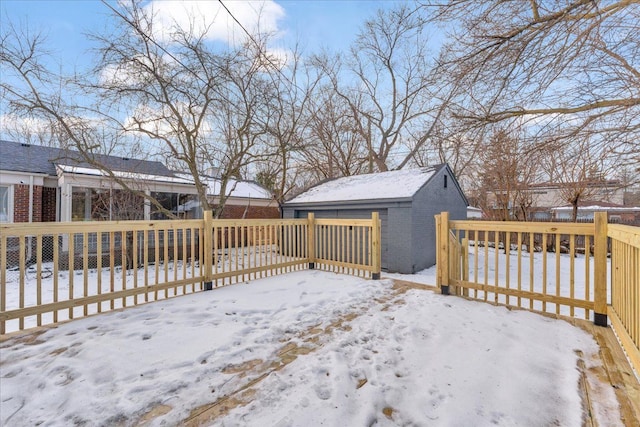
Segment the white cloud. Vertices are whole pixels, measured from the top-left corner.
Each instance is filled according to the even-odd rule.
[[[202,35],[207,39],[227,42],[231,44],[237,44],[242,42],[247,38],[245,33],[218,1],[211,0],[205,1],[152,0],[144,9],[154,16],[153,23],[153,32],[155,37],[160,40],[169,41],[176,29],[189,30],[195,35]],[[284,9],[272,0],[254,1],[232,1],[226,0],[224,4],[230,12],[251,34],[260,33],[279,33],[278,23],[285,15]]]

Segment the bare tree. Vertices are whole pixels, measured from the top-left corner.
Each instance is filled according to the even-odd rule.
[[[296,49],[287,53],[287,58],[274,58],[268,61],[272,67],[270,75],[273,80],[274,90],[264,114],[266,125],[266,140],[264,156],[258,167],[262,183],[266,185],[273,193],[278,203],[282,204],[295,186],[299,173],[299,158],[308,150],[313,148],[315,141],[307,139],[310,117],[309,110],[314,103],[315,90],[319,80],[316,70],[312,67],[302,66],[301,53]]]
[[[47,68],[47,52],[44,46],[45,40],[41,33],[31,33],[27,27],[19,28],[10,23],[2,26],[0,61],[3,77],[0,86],[8,114],[48,124],[47,135],[58,141],[61,147],[69,149],[68,157],[72,160],[85,163],[100,170],[120,187],[148,200],[159,209],[163,209],[162,205],[143,191],[131,185],[131,181],[119,176],[100,160],[102,155],[120,147],[124,137],[120,131],[121,125],[107,110],[98,108],[92,103],[96,99],[83,83],[85,76],[77,75],[66,77],[56,74]]]
[[[478,179],[473,185],[474,198],[479,202],[481,208],[495,220],[528,220],[533,202],[532,195],[529,190],[530,184],[534,182],[540,171],[538,165],[538,153],[518,137],[517,131],[510,131],[506,129],[498,129],[489,136],[488,144],[484,144],[480,153],[477,174]]]
[[[471,125],[481,126],[491,123],[527,122],[537,139],[553,142],[563,139],[568,144],[581,139],[618,156],[619,162],[640,163],[640,37],[640,3],[628,1],[553,0],[468,2],[452,1],[421,1],[437,21],[444,24],[451,33],[444,50],[443,61],[452,70],[454,78],[468,88],[467,97],[458,100],[457,117]]]
[[[334,90],[348,103],[355,128],[365,142],[371,164],[370,171],[374,169],[385,171],[392,168],[401,168],[410,163],[418,151],[432,138],[435,127],[446,110],[446,106],[453,92],[451,86],[436,84],[433,62],[428,51],[429,44],[425,28],[426,22],[420,10],[403,3],[388,10],[380,10],[373,19],[365,21],[347,57],[325,55],[316,58],[317,64],[322,68]]]
[[[160,38],[153,30],[157,20],[152,10],[143,7],[137,0],[113,6],[104,2],[112,10],[113,30],[107,33],[91,35],[98,46],[96,66],[90,75],[59,76],[47,69],[42,60],[42,37],[37,34],[26,34],[12,27],[2,33],[2,65],[13,74],[2,82],[3,95],[7,95],[14,111],[49,121],[55,130],[57,137],[82,154],[85,160],[103,171],[122,187],[134,192],[138,191],[98,162],[95,153],[110,145],[105,138],[107,134],[128,142],[134,142],[164,156],[167,162],[178,169],[187,171],[194,181],[202,209],[213,209],[216,216],[222,211],[228,192],[227,183],[231,177],[240,177],[247,165],[256,158],[254,151],[266,132],[263,116],[274,92],[272,80],[265,67],[263,49],[252,41],[225,51],[219,51],[206,38],[206,29],[197,32],[196,17],[189,28],[176,27]],[[211,206],[207,197],[208,181],[204,177],[212,168],[220,171],[221,188],[215,206]],[[162,205],[141,192],[159,209]]]
[[[587,141],[577,141],[572,144],[566,145],[562,143],[548,151],[548,155],[543,158],[543,164],[552,182],[559,185],[559,193],[562,200],[572,206],[571,220],[576,222],[580,203],[595,198],[605,201],[610,197],[609,192],[619,190],[617,183],[612,187],[606,178],[608,172],[607,153],[596,149]]]
[[[353,115],[353,110],[349,107],[360,104],[358,99],[352,99],[348,103],[330,88],[325,86],[319,90],[311,112],[311,123],[309,131],[309,136],[314,143],[309,146],[305,152],[305,163],[309,171],[316,181],[332,178],[354,175],[366,172],[369,157],[366,142],[354,124],[357,119]]]
[[[249,165],[261,157],[260,149],[268,139],[270,117],[274,100],[279,98],[274,59],[268,55],[266,45],[269,37],[259,34],[252,36],[239,46],[219,52],[205,37],[206,29],[196,34],[195,15],[189,28],[176,27],[169,38],[154,39],[152,28],[154,24],[153,12],[141,8],[135,2],[122,12],[115,12],[121,19],[122,29],[114,36],[100,37],[102,58],[100,71],[103,75],[122,70],[127,81],[123,82],[116,72],[114,85],[100,88],[105,97],[118,105],[129,105],[133,110],[127,130],[141,133],[152,140],[159,141],[168,158],[193,176],[203,210],[213,209],[214,217],[219,217],[232,190],[229,186],[230,180],[241,178]],[[213,169],[220,185],[213,203],[207,198],[208,181],[205,177]]]

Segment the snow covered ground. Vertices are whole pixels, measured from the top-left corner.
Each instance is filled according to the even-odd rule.
[[[0,344],[0,425],[40,425],[176,425],[190,419],[196,424],[229,426],[394,425],[436,426],[533,425],[581,426],[583,410],[580,394],[578,360],[581,356],[588,368],[600,364],[597,345],[589,334],[563,321],[416,289],[395,289],[391,280],[374,281],[319,271],[302,271],[189,295],[74,321],[30,335],[13,338]],[[599,425],[620,425],[617,403],[611,386],[589,376]],[[420,275],[426,277],[436,274],[432,268]]]

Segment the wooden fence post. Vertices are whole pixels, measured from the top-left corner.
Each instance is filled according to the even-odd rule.
[[[441,283],[441,293],[444,295],[449,295],[449,217],[449,212],[442,212],[440,220],[441,221],[439,235],[438,250],[440,251],[439,264],[437,268],[440,273]]]
[[[599,326],[608,326],[607,309],[607,258],[608,248],[607,225],[607,212],[596,212],[594,218],[594,226],[595,230],[594,241],[594,317],[594,323]]]
[[[206,210],[204,213],[203,238],[204,242],[204,290],[213,290],[212,281],[212,273],[213,247],[212,243],[213,231],[213,219],[211,210]]]
[[[315,269],[315,256],[316,258],[315,251],[316,246],[315,239],[315,215],[311,211],[308,215],[308,222],[307,226],[308,232],[307,231],[308,239],[308,249],[309,269]]]
[[[381,239],[380,220],[378,212],[372,212],[372,280],[380,280],[381,264]]]
[[[439,214],[435,216],[436,240],[436,285],[439,290],[442,282],[441,279],[441,272],[439,267],[441,262],[440,257],[440,242],[441,220],[441,215]]]
[[[469,239],[465,236],[462,240],[462,245],[461,249],[462,255],[462,275],[461,279],[468,282],[469,278]],[[469,294],[469,289],[465,287],[462,287],[462,295],[468,298]]]

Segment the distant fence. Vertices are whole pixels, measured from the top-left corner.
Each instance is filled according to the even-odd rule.
[[[436,216],[437,238],[437,283],[444,293],[452,293],[475,299],[545,312],[592,319],[597,325],[608,325],[608,316],[636,370],[640,370],[640,228],[607,223],[606,213],[597,213],[593,223],[459,221],[449,221],[447,212]],[[610,287],[607,282],[607,256],[611,256],[611,274]],[[611,306],[607,305],[610,290]]]
[[[236,220],[213,220],[208,211],[203,220],[187,220],[6,224],[0,225],[0,334],[53,323],[236,283],[308,268],[314,268],[366,277],[380,277],[380,221],[375,213],[370,220],[316,220],[311,214],[308,219]]]

